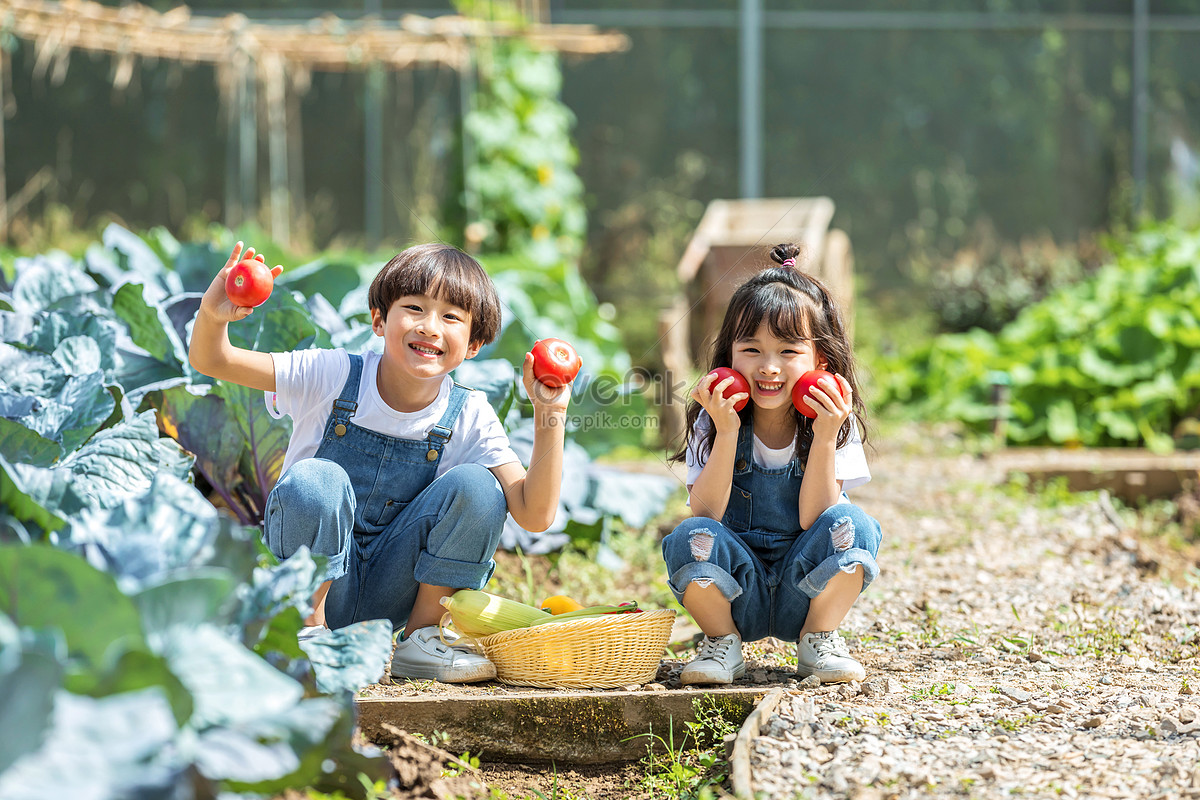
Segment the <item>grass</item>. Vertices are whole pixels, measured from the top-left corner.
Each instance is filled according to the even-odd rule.
[[[954,694],[956,687],[955,683],[938,683],[927,687],[920,687],[909,697],[916,702],[924,699],[934,699]]]
[[[1042,719],[1043,715],[1034,713],[1027,713],[1021,716],[1013,718],[997,718],[994,722],[995,726],[1007,732],[1015,732]]]
[[[645,770],[640,786],[650,797],[689,800],[709,800],[725,794],[718,789],[728,776],[728,763],[721,744],[726,736],[737,731],[737,725],[728,719],[712,697],[707,695],[692,701],[696,720],[685,723],[685,731],[677,744],[673,725],[665,737],[657,734],[642,734],[649,739],[647,756],[642,760]],[[656,740],[660,748],[652,747]]]

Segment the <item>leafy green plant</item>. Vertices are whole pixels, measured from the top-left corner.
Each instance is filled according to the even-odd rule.
[[[996,335],[980,330],[942,336],[880,368],[882,402],[904,407],[926,418],[956,419],[981,432],[988,431],[998,413],[1006,417],[1007,438],[1016,443],[1098,446],[1143,444],[1160,452],[1173,448],[1173,433],[1183,420],[1194,418],[1200,403],[1200,268],[1195,255],[1200,251],[1200,233],[1164,228],[1147,228],[1112,249],[1116,256],[1087,280],[1059,291],[1028,309]],[[998,408],[991,402],[997,373],[1012,382],[1007,407]]]
[[[562,76],[556,52],[540,49],[516,36],[480,40],[476,60],[479,82],[464,124],[469,143],[466,176],[468,221],[480,230],[474,233],[488,252],[518,252],[544,267],[565,261],[573,265],[581,252],[586,225],[583,186],[574,169],[579,159],[570,135],[575,116],[559,98]],[[518,26],[525,24],[515,3],[457,0],[456,4],[464,13],[497,18]]]
[[[0,711],[0,796],[173,794],[182,786],[195,798],[262,796],[300,787],[357,798],[376,796],[387,769],[384,758],[353,745],[353,695],[379,677],[392,644],[389,621],[362,622],[300,645],[296,639],[309,598],[323,575],[320,562],[305,552],[276,564],[255,530],[286,447],[289,429],[266,413],[262,394],[211,381],[189,368],[185,344],[198,297],[225,256],[211,245],[180,244],[162,233],[143,239],[114,225],[79,259],[57,252],[15,260],[12,284],[0,286],[0,588]],[[262,350],[355,344],[367,325],[353,313],[344,314],[320,294],[277,291],[248,324],[230,327],[235,341]],[[606,517],[655,513],[654,506],[617,509],[610,481],[576,444],[574,482],[564,494],[564,517],[600,526]],[[513,405],[513,364],[501,361],[500,414]],[[350,312],[356,307],[356,285],[338,303]],[[293,287],[319,276],[295,277]]]

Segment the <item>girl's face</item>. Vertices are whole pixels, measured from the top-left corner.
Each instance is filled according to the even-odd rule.
[[[751,388],[751,401],[762,410],[773,410],[791,405],[792,387],[805,372],[818,368],[825,360],[811,340],[782,340],[773,335],[768,325],[763,322],[750,338],[734,341],[731,366],[746,378]]]

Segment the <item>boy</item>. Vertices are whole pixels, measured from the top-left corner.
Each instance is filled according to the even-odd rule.
[[[368,299],[374,332],[383,339],[383,354],[348,355],[344,350],[305,350],[269,354],[234,347],[228,339],[227,324],[247,317],[253,309],[235,306],[225,292],[225,276],[242,256],[239,242],[203,297],[189,344],[190,365],[205,375],[269,392],[276,416],[290,415],[295,423],[279,481],[269,496],[263,527],[267,546],[282,560],[303,546],[330,559],[327,579],[314,595],[304,637],[367,619],[386,618],[403,631],[392,658],[392,676],[462,683],[494,678],[495,666],[466,646],[443,643],[437,626],[444,610],[438,601],[460,588],[482,589],[495,567],[492,559],[508,512],[526,530],[543,531],[553,522],[560,492],[565,420],[571,387],[548,388],[532,378],[532,355],[525,356],[522,380],[534,406],[535,437],[529,472],[522,467],[485,395],[457,385],[448,374],[494,339],[500,328],[500,302],[493,284],[477,260],[451,246],[435,243],[411,247],[390,260],[371,283]]]

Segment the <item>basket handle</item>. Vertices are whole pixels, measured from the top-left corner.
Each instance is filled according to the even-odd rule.
[[[441,618],[438,624],[439,632],[439,638],[443,645],[450,646],[463,645],[467,645],[477,652],[481,652],[477,639],[474,637],[456,630],[453,632],[459,637],[453,642],[448,642],[445,637],[445,632],[448,627],[452,628],[452,619],[449,623],[447,620],[451,618],[451,614],[447,611]]]

